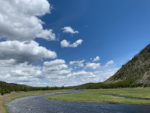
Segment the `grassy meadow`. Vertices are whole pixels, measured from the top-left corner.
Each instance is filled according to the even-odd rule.
[[[49,99],[65,101],[82,102],[98,102],[115,103],[132,104],[150,104],[150,100],[149,101],[150,97],[150,88],[122,88],[118,89],[92,89],[86,90],[83,92],[78,93],[74,94],[57,95],[55,96],[48,97]],[[111,96],[110,94],[122,96],[135,97],[141,98],[140,99],[121,97],[115,96]],[[146,98],[147,98],[147,100],[145,99]]]

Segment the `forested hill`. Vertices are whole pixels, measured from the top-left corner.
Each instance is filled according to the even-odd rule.
[[[13,91],[28,91],[43,90],[49,90],[58,89],[62,89],[63,87],[60,88],[56,87],[34,87],[23,85],[16,84],[12,83],[8,83],[0,81],[0,93],[1,95],[12,92]]]
[[[139,84],[150,85],[150,45],[147,46],[138,54],[126,64],[122,66],[122,68],[115,74],[107,80],[106,79],[105,83],[116,83],[122,81],[129,81],[133,84]]]
[[[33,88],[28,86],[23,85],[19,85],[11,83],[8,83],[0,81],[0,92],[2,95],[6,93],[9,93],[13,91],[25,91],[30,90]]]

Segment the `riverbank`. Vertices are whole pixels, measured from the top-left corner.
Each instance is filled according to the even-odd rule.
[[[55,100],[67,101],[76,102],[98,102],[113,103],[130,104],[150,104],[150,88],[122,88],[120,89],[101,89],[85,90],[84,92],[76,93],[78,94],[73,94],[59,95],[47,97],[50,99]]]
[[[17,98],[25,97],[30,96],[34,96],[46,94],[53,93],[59,93],[68,91],[70,90],[50,90],[48,91],[36,91],[22,92],[12,92],[12,93],[1,96],[0,97],[0,113],[8,113],[7,106],[6,108],[5,104]]]
[[[70,96],[67,94],[77,94],[81,92],[84,92],[84,90],[80,90],[76,91],[61,93],[57,94],[55,93],[49,94],[37,96],[32,96],[23,98],[15,99],[14,101],[7,103],[7,106],[10,112],[13,113],[150,113],[150,107],[149,105],[145,105],[127,104],[113,104],[105,103],[99,102],[101,103],[93,102],[68,102],[62,101],[50,100],[46,97],[49,96],[49,97],[52,96],[52,97],[58,95],[65,95]]]

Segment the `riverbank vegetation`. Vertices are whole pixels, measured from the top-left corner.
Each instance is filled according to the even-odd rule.
[[[73,94],[58,95],[54,96],[48,97],[49,99],[65,101],[82,102],[100,102],[115,103],[132,104],[150,104],[150,88],[122,88],[118,89],[93,89],[85,90],[84,92]]]
[[[35,91],[23,92],[25,91],[19,92],[11,92],[10,94],[0,95],[0,113],[8,113],[7,107],[5,105],[6,103],[11,101],[17,98],[25,97],[30,96],[34,96],[46,94],[53,93],[57,93],[68,92],[71,90],[47,90],[45,91]]]
[[[0,81],[0,94],[2,95],[7,94],[12,92],[25,91],[23,92],[32,91],[37,91],[41,90],[42,91],[47,90],[51,90],[64,89],[64,87],[35,87],[23,85],[16,84],[3,82]]]
[[[73,87],[76,89],[104,89],[119,88],[129,88],[144,87],[149,87],[150,85],[139,83],[134,83],[134,81],[132,78],[131,80],[127,80],[121,81],[114,83],[107,83],[107,84],[103,82],[104,83],[100,82],[102,83],[89,83],[77,86]]]

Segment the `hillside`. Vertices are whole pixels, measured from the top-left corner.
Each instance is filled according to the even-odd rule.
[[[15,91],[29,91],[44,90],[51,90],[60,89],[64,89],[64,87],[35,87],[23,85],[20,84],[8,83],[0,81],[0,93],[1,95]]]
[[[91,89],[108,88],[115,88],[132,87],[150,86],[150,44],[144,48],[141,52],[134,57],[124,65],[111,77],[105,81],[100,83],[89,83],[81,85],[74,87],[77,89]]]
[[[33,88],[28,86],[15,84],[11,83],[8,83],[0,81],[0,94],[2,94],[2,95],[6,93],[9,93],[13,91],[27,91],[32,89]]]
[[[103,83],[111,84],[109,83],[115,83],[123,81],[130,81],[131,84],[140,84],[149,85],[150,83],[150,44],[147,46],[138,54],[126,64],[122,66],[120,70],[107,80]]]

